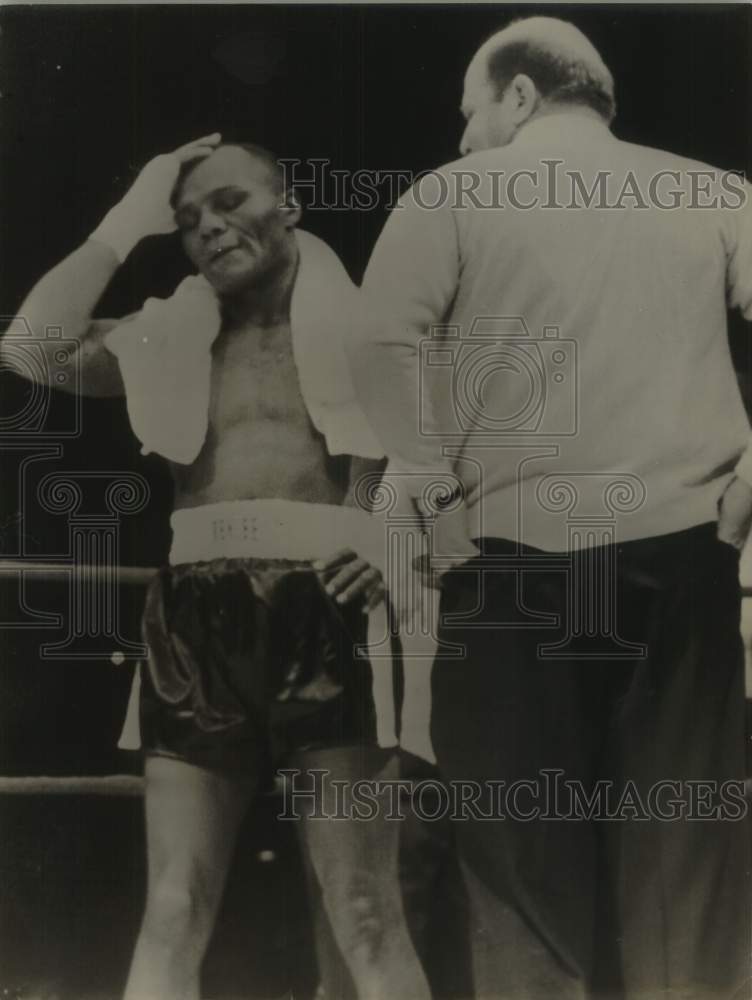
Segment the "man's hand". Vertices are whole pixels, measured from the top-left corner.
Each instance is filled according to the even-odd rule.
[[[92,236],[94,240],[104,243],[111,247],[122,261],[139,241],[146,236],[168,233],[176,229],[170,198],[183,165],[210,155],[221,141],[221,133],[214,133],[188,143],[169,153],[159,155],[146,164],[125,196],[108,214]]]
[[[738,477],[733,477],[720,500],[719,509],[718,538],[741,551],[745,544],[752,524],[752,487]]]
[[[439,579],[454,566],[459,565],[479,555],[479,550],[470,537],[468,511],[463,499],[456,508],[436,516],[433,529],[433,554],[436,564],[433,572]]]
[[[464,499],[460,498],[452,503],[451,507],[445,511],[430,510],[423,504],[419,505],[426,525],[431,525],[431,551],[422,559],[421,568],[426,584],[436,587],[440,586],[442,577],[453,568],[466,562],[479,554],[479,549],[472,541],[470,535],[468,512]]]
[[[360,600],[365,611],[370,611],[383,599],[385,590],[381,572],[350,549],[343,549],[327,559],[314,562],[313,567],[321,576],[325,582],[325,591],[341,605]]]

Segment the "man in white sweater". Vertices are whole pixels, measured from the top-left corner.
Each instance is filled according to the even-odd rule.
[[[481,46],[466,73],[462,110],[467,121],[459,160],[418,181],[391,214],[374,250],[363,285],[390,311],[390,321],[353,355],[366,411],[405,487],[433,475],[455,474],[463,484],[444,514],[432,515],[415,495],[415,512],[431,521],[434,578],[442,583],[440,641],[465,648],[462,658],[438,658],[434,672],[433,744],[446,779],[477,782],[478,797],[456,826],[473,908],[476,990],[481,997],[580,998],[607,988],[627,997],[747,997],[749,988],[749,848],[744,799],[744,697],[737,558],[752,516],[750,431],[727,344],[726,307],[736,306],[752,320],[752,189],[737,177],[668,153],[619,141],[609,129],[615,110],[613,77],[591,44],[572,24],[533,17],[514,23]]]

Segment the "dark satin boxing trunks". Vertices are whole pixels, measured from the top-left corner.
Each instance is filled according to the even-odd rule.
[[[140,714],[142,742],[146,753],[171,756],[213,770],[251,773],[266,778],[290,751],[316,747],[375,743],[376,733],[371,672],[367,659],[356,657],[356,647],[366,641],[367,619],[359,604],[341,607],[328,595],[309,561],[225,558],[168,567],[160,571],[147,592],[142,632],[150,653],[142,671]]]

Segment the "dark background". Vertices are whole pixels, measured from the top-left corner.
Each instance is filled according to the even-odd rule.
[[[5,7],[0,14],[0,110],[2,246],[0,313],[11,315],[38,276],[79,244],[126,189],[140,166],[155,154],[213,130],[266,145],[281,156],[330,159],[332,168],[418,171],[455,158],[463,123],[458,110],[464,69],[481,40],[516,16],[543,13],[566,17],[582,28],[601,52],[617,81],[618,115],[614,129],[620,138],[664,148],[725,168],[748,172],[752,162],[750,33],[752,12],[745,6],[648,6],[322,7]],[[128,427],[123,402],[84,401],[82,437],[65,445],[64,468],[137,469],[148,476],[154,490],[149,508],[123,525],[123,562],[153,565],[165,558],[170,490],[159,459],[141,459]],[[148,294],[169,295],[185,268],[175,236],[144,241],[121,271],[101,305],[101,315],[120,315],[139,307]],[[332,243],[357,281],[386,215],[383,207],[369,212],[309,211],[303,224]],[[5,456],[0,504],[0,548],[12,553],[18,521],[17,459]],[[24,511],[27,554],[61,551],[66,543],[66,519],[35,516]],[[29,391],[21,381],[6,373],[0,382],[2,417],[16,412]],[[731,345],[744,382],[750,361],[746,334],[733,322]],[[54,400],[48,426],[64,425],[74,403],[62,396]]]
[[[38,276],[84,240],[149,157],[213,130],[267,146],[285,157],[330,159],[332,168],[418,171],[455,158],[463,124],[458,109],[465,66],[482,39],[517,16],[546,13],[571,19],[590,37],[615,75],[618,101],[616,135],[748,174],[752,166],[752,60],[752,9],[747,6],[460,7],[6,7],[0,9],[0,314],[12,315]],[[140,800],[75,796],[18,795],[3,784],[0,925],[5,946],[0,986],[19,996],[111,1000],[124,976],[142,904],[144,869]],[[43,660],[39,642],[60,640],[60,632],[5,628],[0,633],[0,775],[106,773],[138,766],[114,749],[128,694],[133,662]],[[273,806],[264,805],[242,839],[229,898],[207,966],[213,996],[248,995],[276,995],[293,986],[301,997],[316,984],[299,863],[290,831],[275,827]],[[151,500],[144,511],[121,522],[122,563],[156,565],[167,557],[170,484],[160,459],[140,457],[121,401],[84,400],[81,436],[63,442],[62,457],[34,465],[23,481],[31,496],[42,472],[140,472],[151,484]],[[5,431],[30,396],[26,382],[0,371],[0,555],[38,559],[68,554],[68,516],[47,514],[19,497],[22,451],[2,447]],[[169,295],[185,268],[175,236],[145,241],[123,267],[101,305],[101,315],[121,315],[139,307],[146,295]],[[331,242],[358,281],[385,216],[384,208],[368,212],[308,212],[303,225]],[[0,622],[20,619],[23,598],[30,607],[66,613],[65,587],[0,578]],[[729,331],[744,394],[752,367],[748,330],[734,318]],[[75,417],[75,400],[53,392],[45,426],[52,436]],[[120,606],[124,634],[137,641],[140,590],[122,588]],[[457,901],[430,903],[450,928]],[[270,866],[255,861],[259,848],[275,847],[279,860]],[[437,937],[432,952],[453,954]]]
[[[0,183],[1,229],[0,314],[12,315],[37,277],[83,241],[151,156],[212,131],[266,145],[282,157],[329,159],[333,170],[422,170],[456,158],[463,123],[458,109],[465,66],[482,40],[517,16],[544,13],[566,17],[582,28],[601,52],[616,78],[618,107],[615,131],[621,138],[664,148],[725,168],[748,172],[752,162],[752,64],[749,58],[752,12],[748,6],[462,7],[241,6],[7,7],[0,9]],[[52,437],[82,409],[82,434],[62,443],[62,457],[35,463],[22,474],[23,450],[2,448],[4,432],[29,398],[30,385],[10,372],[0,372],[0,555],[38,559],[69,554],[69,515],[45,513],[34,500],[38,479],[51,470],[141,473],[150,482],[151,498],[143,512],[121,519],[121,563],[154,566],[167,559],[171,486],[162,460],[140,456],[122,400],[83,400],[52,391],[45,427]],[[0,668],[0,770],[90,769],[109,766],[101,747],[111,745],[124,710],[132,661],[117,670],[100,660],[68,666],[40,659],[39,644],[64,638],[58,629],[3,629]],[[169,295],[186,269],[176,236],[144,240],[120,271],[101,304],[100,315],[120,316],[139,307],[147,295]],[[307,211],[303,224],[335,246],[355,280],[359,280],[387,211],[384,204],[373,211]],[[65,585],[29,583],[24,598],[32,608],[67,614]],[[732,318],[731,343],[743,388],[752,367],[747,329]],[[16,578],[0,578],[0,622],[17,621],[23,596]],[[137,642],[140,591],[120,589],[123,636]],[[93,514],[103,510],[101,492],[86,499]],[[45,739],[28,740],[29,729],[45,732]]]

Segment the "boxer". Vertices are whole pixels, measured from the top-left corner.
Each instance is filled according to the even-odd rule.
[[[148,886],[145,912],[125,992],[125,1000],[198,1000],[201,963],[215,920],[241,820],[283,759],[326,768],[336,778],[373,777],[388,761],[376,713],[369,665],[353,653],[366,634],[369,611],[383,616],[383,581],[375,558],[368,515],[354,506],[352,485],[365,469],[377,467],[381,452],[352,393],[341,340],[357,317],[357,294],[333,252],[313,236],[297,231],[300,209],[284,185],[274,157],[260,147],[223,144],[215,133],[152,160],[88,240],[41,279],[19,309],[35,331],[54,321],[78,344],[79,391],[91,396],[125,396],[132,427],[144,448],[167,458],[175,487],[170,562],[148,590],[142,631],[150,653],[142,675],[140,709],[145,768]],[[428,996],[428,986],[408,935],[398,887],[396,824],[309,822],[307,848],[329,921],[359,997]],[[149,300],[140,312],[123,320],[93,320],[92,313],[116,271],[142,237],[178,230],[196,274],[165,301]]]

